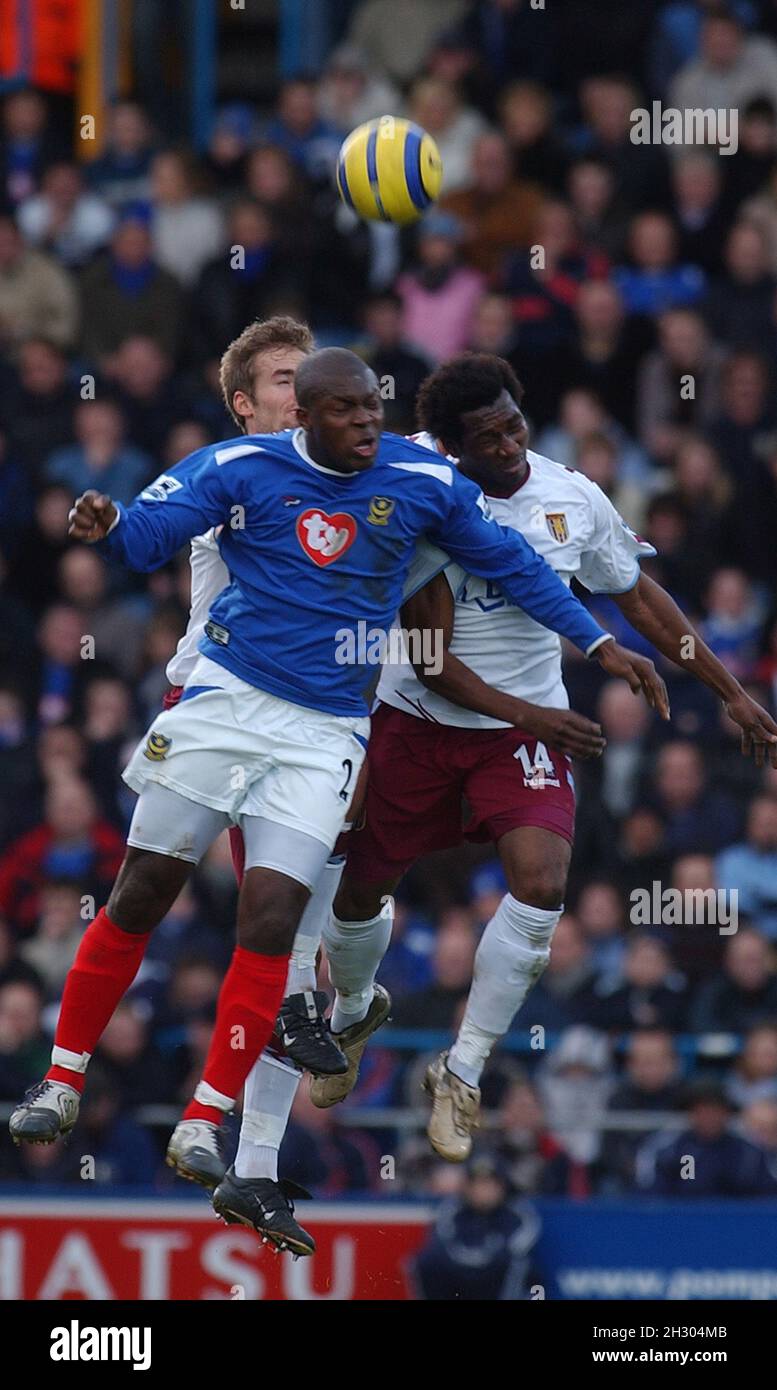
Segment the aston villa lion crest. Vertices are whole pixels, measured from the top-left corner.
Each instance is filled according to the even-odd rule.
[[[565,513],[551,513],[546,515],[546,521],[552,538],[557,542],[561,544],[565,543],[569,538],[569,532]]]

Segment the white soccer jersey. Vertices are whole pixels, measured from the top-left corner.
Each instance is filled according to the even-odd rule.
[[[204,535],[192,540],[190,549],[191,593],[190,615],[185,633],[179,642],[175,653],[167,665],[166,674],[171,686],[184,686],[200,654],[198,648],[211,607],[215,599],[230,582],[229,572],[220,555],[215,529],[211,530]]]
[[[529,473],[523,485],[509,498],[488,497],[489,508],[500,523],[520,531],[568,585],[574,576],[591,592],[622,594],[637,582],[640,558],[657,552],[630,529],[598,486],[586,477],[529,450]],[[469,575],[462,567],[452,562],[444,571],[455,600],[454,628],[449,650],[491,687],[546,708],[569,708],[561,671],[561,642],[557,634],[540,625],[507,600],[494,582]],[[376,694],[381,701],[432,721],[467,728],[510,727],[503,722],[458,706],[422,685],[408,660],[384,664]],[[417,442],[433,447],[428,436],[417,436]]]

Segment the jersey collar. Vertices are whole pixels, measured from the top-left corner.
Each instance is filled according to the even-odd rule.
[[[305,431],[299,426],[292,435],[292,444],[298,454],[310,467],[319,472],[346,481],[351,475],[345,474],[337,470],[327,468],[315,462],[307,451]]]

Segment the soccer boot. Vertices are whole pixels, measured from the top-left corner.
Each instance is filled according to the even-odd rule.
[[[323,1016],[323,1012],[328,1003],[328,996],[322,991],[306,991],[285,997],[279,1012],[277,1029],[286,1055],[299,1067],[308,1071],[315,1076],[334,1076],[347,1072],[348,1062],[334,1039]]]
[[[16,1145],[22,1142],[41,1144],[51,1144],[58,1136],[68,1134],[74,1126],[78,1117],[81,1095],[71,1086],[55,1081],[43,1080],[28,1089],[22,1101],[9,1118],[9,1131]]]
[[[295,1221],[292,1197],[310,1197],[309,1193],[294,1183],[287,1180],[274,1181],[270,1179],[240,1179],[230,1167],[214,1193],[211,1201],[215,1211],[228,1224],[242,1224],[253,1229],[276,1250],[288,1250],[295,1255],[312,1255],[316,1248],[314,1238]]]
[[[391,997],[385,988],[376,983],[372,1002],[364,1019],[333,1035],[347,1060],[347,1070],[343,1075],[311,1079],[310,1098],[318,1108],[327,1108],[345,1099],[355,1086],[358,1078],[360,1061],[369,1038],[388,1018],[392,1005]]]
[[[479,1127],[480,1089],[468,1085],[447,1069],[447,1052],[442,1052],[427,1068],[423,1088],[432,1098],[432,1111],[427,1128],[427,1134],[433,1149],[442,1157],[452,1162],[463,1162],[468,1158],[472,1148],[472,1131]]]
[[[219,1126],[202,1120],[179,1121],[169,1142],[165,1162],[181,1176],[208,1188],[215,1188],[224,1176],[227,1166],[220,1150],[219,1138],[220,1132]]]

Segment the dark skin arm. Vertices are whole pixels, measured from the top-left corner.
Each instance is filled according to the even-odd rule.
[[[492,688],[448,650],[453,631],[454,611],[453,596],[444,574],[440,574],[403,605],[401,612],[402,623],[406,629],[439,633],[443,649],[442,670],[436,675],[427,674],[421,665],[415,664],[414,668],[419,679],[427,688],[461,706],[520,727],[547,744],[573,756],[584,758],[599,756],[605,745],[600,726],[569,710],[547,710]]]
[[[765,710],[746,694],[741,685],[713,654],[668,593],[646,574],[641,574],[637,584],[626,594],[612,596],[627,620],[665,656],[684,670],[688,671],[717,694],[724,703],[728,715],[740,727],[742,754],[747,756],[754,752],[756,766],[763,766],[767,753],[772,766],[777,767],[777,724]]]

